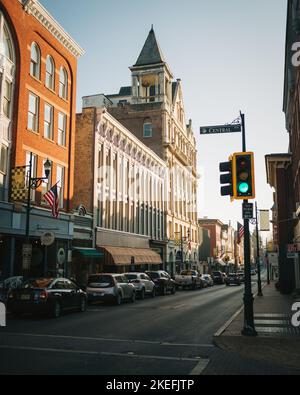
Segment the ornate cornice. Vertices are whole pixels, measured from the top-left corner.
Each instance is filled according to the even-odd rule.
[[[36,18],[56,39],[73,55],[77,58],[84,55],[84,51],[72,38],[62,27],[50,14],[37,0],[18,0],[22,4],[25,11],[26,12]]]

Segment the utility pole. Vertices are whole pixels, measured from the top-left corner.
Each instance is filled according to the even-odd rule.
[[[244,326],[242,331],[242,335],[247,336],[257,336],[257,333],[255,329],[254,320],[253,304],[254,298],[252,293],[251,274],[250,248],[250,238],[249,223],[249,219],[244,219],[244,262],[245,282],[244,305]],[[245,115],[240,112],[241,119],[242,123],[242,140],[243,152],[247,152],[246,149],[246,138],[245,119]],[[243,206],[248,203],[248,200],[244,200]]]
[[[261,277],[260,257],[260,249],[259,236],[258,219],[258,215],[257,202],[255,202],[256,220],[256,233],[257,251],[257,267],[258,273],[257,271],[258,279],[258,296],[261,297],[263,296],[262,290]]]

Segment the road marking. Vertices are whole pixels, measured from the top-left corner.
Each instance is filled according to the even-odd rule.
[[[73,340],[83,340],[87,341],[110,342],[131,343],[144,344],[148,344],[165,346],[186,347],[214,348],[215,346],[212,344],[191,344],[163,342],[155,341],[140,340],[124,339],[101,338],[85,337],[81,337],[61,335],[39,334],[17,333],[7,332],[6,335],[18,336],[31,337],[60,339]]]
[[[205,359],[201,359],[194,369],[191,371],[189,375],[195,375],[193,376],[200,375],[205,370],[210,361],[211,360]]]
[[[53,348],[30,347],[22,346],[12,346],[0,345],[0,349],[14,350],[31,351],[41,352],[64,353],[93,355],[110,356],[120,357],[133,358],[151,359],[158,360],[181,361],[179,362],[198,362],[200,363],[198,358],[176,357],[172,357],[152,355],[126,354],[122,353],[104,352],[100,352],[80,350],[59,349]]]

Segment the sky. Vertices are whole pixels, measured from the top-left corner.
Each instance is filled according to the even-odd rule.
[[[200,136],[199,126],[216,125],[230,123],[239,116],[241,110],[246,116],[247,150],[255,152],[257,202],[259,209],[270,209],[273,203],[272,192],[266,181],[265,154],[287,152],[288,146],[288,135],[285,128],[285,119],[282,111],[283,97],[286,16],[287,0],[185,0],[84,0],[39,0],[64,28],[85,49],[85,55],[78,60],[77,111],[81,111],[81,96],[102,93],[109,94],[118,93],[120,87],[131,84],[130,66],[135,63],[146,39],[152,24],[165,58],[175,77],[182,80],[186,120],[192,119],[197,142],[199,179],[198,206],[199,217],[217,218],[236,227],[236,221],[242,221],[241,202],[230,202],[229,197],[220,197],[219,163],[227,160],[232,153],[242,151],[241,134]]]

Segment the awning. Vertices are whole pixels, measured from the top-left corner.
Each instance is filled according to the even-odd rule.
[[[73,247],[73,251],[81,254],[82,255],[87,258],[100,258],[104,256],[104,254],[98,250],[97,249],[89,248],[81,248]]]
[[[130,265],[153,264],[158,264],[156,265],[162,264],[162,260],[160,255],[156,252],[149,248],[150,249],[127,248],[121,247],[105,246],[101,246],[101,250],[103,251],[105,255],[109,255],[115,265]]]

